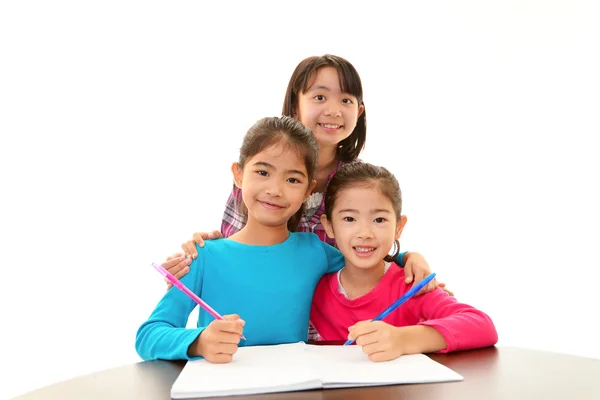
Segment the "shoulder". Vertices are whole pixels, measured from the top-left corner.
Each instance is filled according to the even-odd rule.
[[[225,238],[217,238],[219,239],[207,240],[206,239],[204,247],[200,247],[200,246],[196,244],[196,248],[198,252],[198,257],[202,256],[204,257],[229,251],[231,251],[236,242],[234,242]]]
[[[393,295],[401,296],[409,290],[412,285],[407,285],[405,282],[405,274],[404,269],[401,268],[394,263],[391,263],[381,282],[383,287],[385,291]]]
[[[295,243],[301,246],[320,246],[321,241],[315,233],[311,232],[291,232],[290,235],[295,239]]]
[[[337,272],[332,273],[328,273],[322,276],[322,277],[319,281],[315,290],[315,297],[320,297],[327,296],[331,292],[330,288],[334,280],[337,288]]]

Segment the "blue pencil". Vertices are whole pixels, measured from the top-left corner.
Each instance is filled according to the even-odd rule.
[[[374,321],[378,321],[383,319],[397,308],[408,300],[412,297],[419,291],[427,285],[436,275],[436,273],[432,273],[415,285],[400,298],[391,305],[380,314],[372,320]],[[352,344],[355,340],[347,340],[343,345],[346,346]]]

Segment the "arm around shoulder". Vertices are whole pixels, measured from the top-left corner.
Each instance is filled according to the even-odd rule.
[[[331,273],[336,272],[342,269],[345,265],[345,260],[343,254],[336,248],[332,246],[327,243],[322,241],[315,235],[316,240],[317,240],[324,251],[327,261],[327,268],[326,273]]]

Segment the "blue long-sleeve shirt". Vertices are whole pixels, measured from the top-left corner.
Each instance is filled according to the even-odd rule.
[[[344,258],[340,252],[311,233],[291,233],[284,243],[271,246],[256,246],[243,244],[226,239],[206,241],[203,248],[198,248],[198,256],[190,266],[190,272],[181,279],[182,283],[222,315],[237,314],[245,320],[244,335],[248,340],[240,340],[239,346],[276,344],[306,341],[313,293],[322,275],[340,270],[344,264]],[[188,318],[196,303],[178,289],[172,288],[164,295],[147,321],[142,324],[136,335],[136,350],[143,360],[163,359],[191,359],[187,352],[190,345],[214,318],[200,308],[197,328],[191,329],[186,328]]]

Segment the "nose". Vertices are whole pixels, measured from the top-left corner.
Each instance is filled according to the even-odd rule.
[[[337,117],[341,117],[342,115],[341,107],[338,103],[334,102],[330,102],[324,112],[325,115],[328,116]]]
[[[368,222],[367,222],[360,224],[360,226],[358,234],[358,238],[362,239],[364,240],[373,238],[373,235],[372,224]]]
[[[269,186],[267,188],[266,193],[271,196],[276,197],[281,197],[282,195],[282,186],[278,179],[272,179]]]

